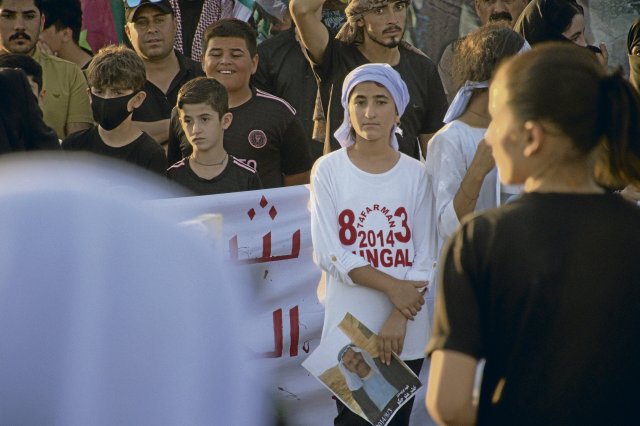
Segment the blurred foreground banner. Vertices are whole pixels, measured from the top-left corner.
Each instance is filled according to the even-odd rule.
[[[157,214],[168,214],[179,221],[189,221],[203,215],[218,214],[223,215],[222,238],[212,239],[212,244],[223,244],[228,261],[248,272],[249,280],[237,284],[247,287],[247,296],[255,306],[256,314],[251,327],[245,331],[251,343],[250,350],[254,353],[259,372],[271,378],[272,389],[283,409],[289,426],[310,426],[331,424],[336,414],[335,404],[330,392],[320,385],[301,365],[310,353],[319,346],[325,310],[318,299],[323,297],[323,290],[317,291],[322,273],[313,262],[308,204],[309,200],[309,186],[295,186],[283,188],[208,196],[178,198],[152,201]],[[412,424],[430,424],[423,403],[419,401],[414,405]],[[417,398],[425,398],[423,391]]]
[[[222,238],[211,243],[223,245],[228,261],[247,271],[251,279],[237,284],[249,287],[248,295],[257,311],[253,326],[246,330],[256,361],[260,366],[258,370],[271,377],[274,390],[291,425],[327,425],[335,415],[335,406],[331,396],[301,365],[308,354],[319,345],[324,315],[323,306],[319,303],[316,291],[321,275],[320,271],[313,262],[308,205],[309,191],[307,186],[292,187],[218,195],[180,198],[152,201],[158,214],[166,213],[183,221],[188,221],[203,215],[218,214],[223,215]]]

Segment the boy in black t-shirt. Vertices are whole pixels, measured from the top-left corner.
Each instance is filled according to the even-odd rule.
[[[139,107],[147,96],[142,89],[146,78],[144,63],[133,51],[123,46],[109,46],[100,50],[90,63],[87,72],[87,76],[90,88],[91,104],[93,113],[97,126],[68,135],[62,142],[62,149],[70,151],[87,151],[123,160],[161,174],[165,173],[167,165],[164,150],[151,137],[132,124],[132,111]]]
[[[203,41],[205,52],[203,59],[203,68],[207,77],[214,78],[222,84],[227,91],[230,111],[235,118],[225,133],[224,148],[240,161],[256,170],[264,187],[269,188],[305,184],[309,183],[309,175],[312,164],[308,148],[307,137],[293,107],[281,98],[258,90],[250,84],[251,76],[256,70],[258,61],[255,30],[245,22],[234,19],[222,19],[206,29]],[[171,163],[190,155],[192,149],[179,122],[176,107],[172,112],[167,155]]]
[[[261,189],[262,185],[255,169],[229,155],[223,147],[224,132],[231,124],[233,117],[229,111],[228,96],[225,87],[213,78],[199,77],[188,82],[178,91],[177,108],[180,124],[192,148],[192,154],[170,167],[167,172],[168,177],[188,188],[198,195],[203,195]]]

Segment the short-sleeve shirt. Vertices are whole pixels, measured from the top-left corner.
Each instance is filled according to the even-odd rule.
[[[615,194],[529,193],[497,210],[492,210],[466,221],[449,242],[442,255],[432,339],[427,347],[428,353],[438,349],[460,352],[476,359],[486,358],[478,415],[478,425],[518,424],[530,425],[636,424],[640,422],[637,406],[640,396],[640,260],[640,209]]]
[[[398,137],[400,151],[414,158],[419,159],[418,135],[434,133],[442,127],[442,121],[448,107],[446,96],[435,64],[426,56],[400,46],[400,61],[393,68],[399,73],[406,84],[410,95],[410,102],[401,118],[402,137]],[[338,40],[330,38],[321,64],[313,65],[314,71],[318,77],[323,107],[328,118],[329,130],[327,134],[331,139],[331,149],[336,151],[340,146],[332,135],[343,122],[344,113],[341,103],[342,84],[347,74],[357,67],[370,62],[353,44],[346,44]]]
[[[170,118],[172,108],[176,106],[178,92],[182,85],[194,78],[205,75],[200,64],[188,58],[177,51],[174,52],[178,60],[179,68],[178,72],[170,84],[166,94],[147,79],[144,84],[144,90],[147,95],[142,105],[133,111],[133,121],[146,122],[153,122]]]
[[[257,88],[278,96],[284,99],[294,107],[307,135],[311,138],[314,124],[313,119],[315,103],[317,92],[317,85],[315,77],[299,43],[296,39],[295,28],[293,27],[266,40],[258,46],[259,61],[257,70],[253,77],[253,81]]]
[[[79,67],[74,63],[42,53],[37,47],[32,58],[41,65],[43,73],[43,88],[45,95],[42,107],[45,123],[53,129],[61,140],[67,135],[66,130],[67,123],[94,123],[93,116],[91,108],[87,82]]]
[[[311,169],[311,162],[306,135],[293,107],[282,99],[262,91],[253,89],[253,95],[250,100],[239,106],[229,109],[233,116],[232,124],[224,132],[224,147],[227,152],[257,171],[264,188],[283,187],[283,175],[294,175]],[[177,161],[191,154],[192,149],[180,125],[176,108],[172,113],[168,152],[169,161]]]
[[[224,170],[217,176],[211,179],[202,178],[195,173],[191,168],[188,157],[171,166],[167,171],[167,177],[187,188],[197,195],[208,195],[262,189],[262,185],[256,171],[244,163],[230,155],[228,162]]]
[[[68,151],[85,151],[117,159],[123,160],[159,174],[165,175],[167,166],[166,156],[162,147],[147,134],[143,132],[138,138],[128,144],[121,147],[111,147],[103,142],[98,131],[98,127],[95,126],[88,129],[73,133],[65,138],[62,143],[63,150]]]

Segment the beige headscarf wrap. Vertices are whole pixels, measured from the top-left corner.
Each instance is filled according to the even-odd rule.
[[[378,8],[387,6],[390,3],[403,2],[409,4],[409,1],[405,0],[351,0],[345,10],[347,20],[342,27],[336,36],[336,39],[348,44],[361,44],[363,41],[363,33],[357,25],[357,21],[361,19],[367,14]],[[400,41],[400,45],[409,45],[404,41]]]

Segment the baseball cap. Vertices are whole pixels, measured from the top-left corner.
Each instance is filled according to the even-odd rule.
[[[125,17],[127,22],[132,22],[138,9],[142,6],[146,5],[150,5],[154,6],[164,12],[173,14],[173,10],[169,0],[124,0],[125,13]]]

